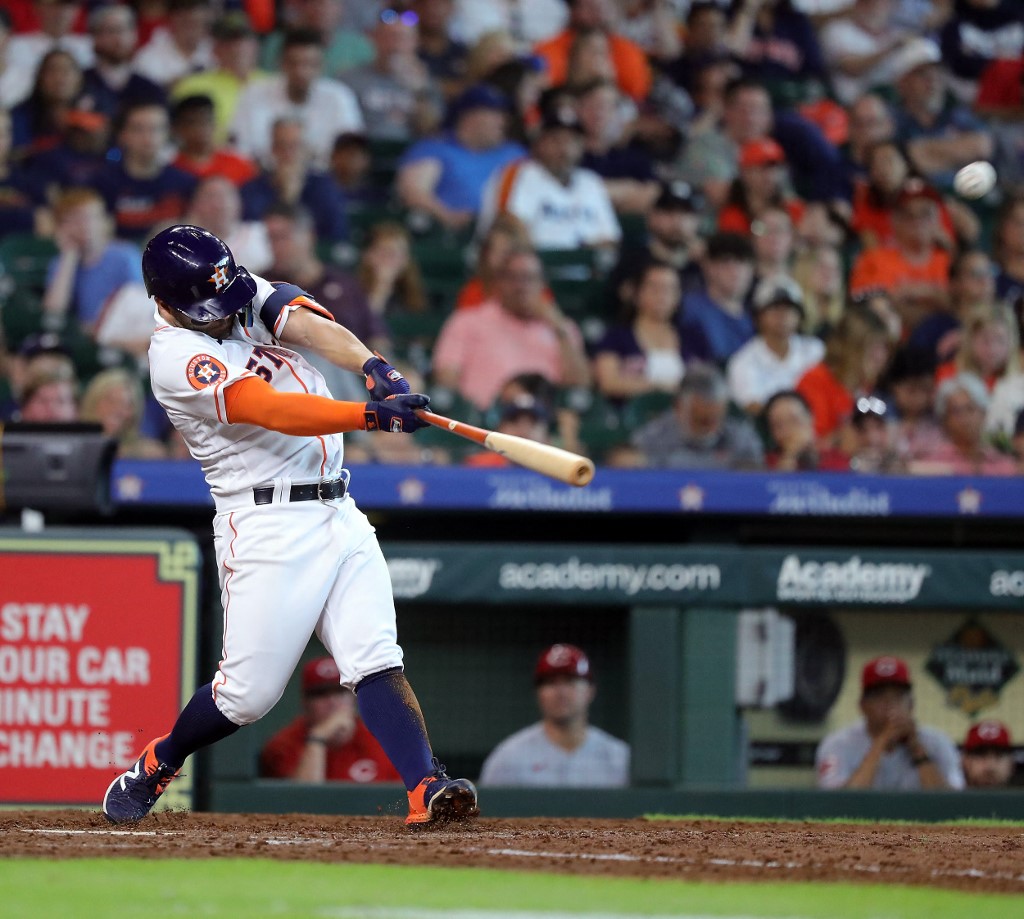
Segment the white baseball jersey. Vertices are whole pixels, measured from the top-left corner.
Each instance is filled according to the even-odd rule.
[[[534,159],[522,159],[492,173],[485,188],[479,222],[479,232],[484,234],[499,212],[508,212],[521,219],[528,227],[532,243],[539,249],[573,249],[605,242],[617,242],[621,237],[621,229],[602,179],[590,169],[574,169],[568,185],[564,185]]]
[[[149,351],[153,393],[183,437],[193,456],[200,462],[215,500],[283,477],[308,480],[337,475],[343,464],[342,434],[299,438],[251,425],[228,424],[224,396],[227,385],[258,374],[280,392],[311,393],[331,398],[322,374],[297,353],[277,341],[291,311],[302,306],[330,315],[293,284],[274,285],[254,275],[257,287],[250,328],[236,322],[230,338],[218,340],[200,332],[164,325],[155,330]]]
[[[292,487],[338,476],[342,471],[342,435],[294,436],[227,420],[224,393],[228,384],[257,375],[281,392],[331,395],[320,372],[278,339],[292,311],[302,307],[330,315],[296,285],[272,283],[256,276],[257,295],[246,313],[250,325],[236,322],[229,337],[220,341],[200,332],[162,325],[154,332],[150,349],[150,368],[154,394],[202,467],[218,508],[213,525],[224,616],[223,649],[212,692],[219,711],[236,724],[256,722],[278,701],[314,631],[338,664],[343,685],[354,688],[363,677],[401,665],[389,571],[370,524],[349,495],[331,500],[292,500]],[[253,487],[273,485],[271,502],[257,505]]]

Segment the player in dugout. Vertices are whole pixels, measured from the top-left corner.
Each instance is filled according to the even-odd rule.
[[[342,326],[300,287],[251,275],[218,237],[196,226],[175,225],[153,236],[142,255],[143,277],[158,314],[149,354],[153,392],[204,471],[215,503],[214,533],[224,615],[223,648],[215,677],[197,690],[168,733],[151,741],[130,769],[113,780],[103,797],[103,812],[115,824],[143,819],[191,754],[260,719],[278,702],[314,631],[338,666],[339,684],[355,692],[361,717],[400,774],[408,792],[408,825],[438,824],[477,815],[477,791],[469,780],[449,778],[432,752],[421,708],[404,674],[389,571],[372,526],[349,494],[350,473],[343,467],[343,431],[413,432],[425,424],[415,412],[429,404],[428,396],[411,393],[404,377]],[[292,349],[305,347],[345,369],[366,375],[368,402],[334,401],[320,373]]]

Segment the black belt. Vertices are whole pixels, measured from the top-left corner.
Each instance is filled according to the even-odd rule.
[[[343,498],[347,493],[348,479],[342,477],[305,484],[296,484],[291,486],[287,497],[290,502],[317,500],[325,501]],[[275,486],[261,486],[253,488],[254,505],[264,505],[273,503]]]

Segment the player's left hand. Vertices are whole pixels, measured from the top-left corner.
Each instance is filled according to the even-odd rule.
[[[382,356],[375,352],[374,356],[364,363],[362,370],[366,377],[366,385],[372,400],[381,401],[389,396],[410,393],[410,387],[408,382],[398,370],[384,360]]]
[[[364,416],[365,420],[365,429],[369,431],[379,430],[394,433],[408,433],[427,426],[427,422],[423,421],[415,414],[415,410],[427,407],[430,400],[428,396],[417,393],[392,395],[381,401],[371,401],[366,403]]]

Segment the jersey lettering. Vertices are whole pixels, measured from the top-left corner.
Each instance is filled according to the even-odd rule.
[[[253,371],[258,376],[259,376],[269,383],[272,379],[274,371],[258,362],[262,359],[265,359],[274,366],[275,369],[280,369],[285,362],[271,353],[259,348],[254,348],[251,357],[246,365],[246,369]]]
[[[224,364],[217,359],[207,354],[201,354],[195,356],[188,362],[186,373],[187,379],[192,388],[198,390],[214,385],[224,380],[227,376],[227,370]]]

